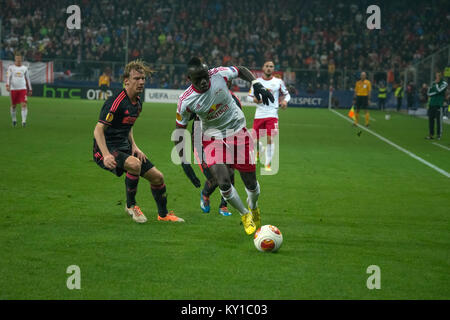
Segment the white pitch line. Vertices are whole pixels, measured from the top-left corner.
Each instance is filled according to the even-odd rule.
[[[436,145],[449,151],[450,151],[450,148],[435,142],[432,142],[432,144]]]
[[[389,144],[399,150],[405,153],[411,157],[419,161],[433,169],[442,174],[448,178],[450,178],[450,173],[446,172],[445,170],[441,169],[411,152],[401,147],[389,140],[376,133],[373,131],[358,124],[358,127],[366,131],[375,136],[381,140]],[[353,123],[353,121],[347,118],[347,117],[332,109],[328,109],[331,111],[351,123]]]

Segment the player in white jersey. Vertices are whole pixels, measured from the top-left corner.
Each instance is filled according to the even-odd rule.
[[[202,143],[207,165],[218,184],[222,197],[230,204],[239,211],[245,232],[250,235],[261,225],[260,216],[260,211],[257,205],[260,189],[256,176],[253,155],[252,139],[246,128],[245,116],[232,97],[227,86],[227,81],[237,77],[252,83],[255,95],[266,104],[273,100],[273,95],[261,85],[246,67],[221,67],[210,69],[198,58],[194,57],[188,62],[188,78],[192,84],[179,98],[177,109],[176,122],[177,127],[185,128],[193,112],[200,118],[202,126]],[[248,209],[242,202],[230,179],[230,167],[239,171],[246,189]],[[197,178],[190,164],[186,162],[183,150],[183,145],[180,140],[175,142],[180,156],[183,160],[183,169],[194,184]]]
[[[253,126],[260,151],[263,152],[264,148],[263,144],[259,139],[267,133],[267,140],[265,162],[265,171],[271,171],[271,163],[275,149],[275,145],[272,139],[272,136],[278,134],[278,108],[286,109],[289,101],[291,97],[282,79],[273,76],[274,68],[274,64],[271,60],[264,62],[263,69],[264,76],[257,79],[263,86],[273,94],[275,101],[266,105],[264,104],[255,97],[253,93],[253,88],[250,89],[248,101],[257,103]]]
[[[32,91],[31,83],[30,81],[28,68],[22,64],[22,57],[20,53],[15,53],[15,64],[9,66],[7,70],[6,85],[6,90],[10,92],[11,98],[11,106],[10,110],[12,121],[13,126],[15,127],[17,123],[16,112],[16,105],[20,103],[21,104],[22,126],[25,127],[26,123],[27,115],[28,111],[27,106],[27,95],[31,97]]]

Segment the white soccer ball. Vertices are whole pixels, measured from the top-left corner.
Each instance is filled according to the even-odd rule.
[[[283,237],[281,232],[276,226],[270,225],[265,225],[257,229],[254,235],[254,242],[255,246],[259,251],[264,252],[274,252],[278,251],[281,246],[283,241]]]
[[[390,115],[388,114],[386,114],[385,117],[386,120],[389,120],[390,119]]]

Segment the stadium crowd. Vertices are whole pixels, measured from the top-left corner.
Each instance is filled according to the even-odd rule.
[[[366,25],[368,1],[312,1],[282,0],[278,1],[236,0],[217,1],[157,0],[152,1],[138,0],[131,2],[117,0],[107,1],[80,0],[79,5],[81,9],[81,30],[70,30],[65,26],[68,15],[66,8],[74,2],[70,0],[55,1],[0,0],[3,36],[0,58],[11,59],[15,50],[20,49],[28,61],[46,61],[56,59],[69,59],[73,61],[124,61],[127,36],[125,27],[129,27],[128,40],[128,59],[142,58],[158,66],[164,65],[164,73],[159,72],[155,81],[161,86],[177,88],[184,86],[184,76],[176,65],[184,65],[191,56],[200,55],[211,65],[244,65],[258,70],[266,59],[274,60],[276,70],[295,71],[298,85],[305,88],[311,85],[311,70],[317,71],[313,80],[317,87],[326,86],[331,78],[340,83],[336,77],[342,76],[342,70],[357,70],[395,72],[431,54],[442,44],[450,42],[450,4],[447,0],[381,2],[381,30],[368,30]]]

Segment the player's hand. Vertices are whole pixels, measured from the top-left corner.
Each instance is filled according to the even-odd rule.
[[[104,155],[103,162],[105,166],[105,167],[112,170],[113,169],[117,166],[117,164],[113,155],[110,154],[105,156]]]
[[[262,100],[258,100],[255,96],[253,99],[254,103],[261,104],[262,102]]]
[[[283,110],[287,108],[287,102],[284,100],[283,99],[280,103],[281,110],[282,108]]]
[[[254,82],[253,85],[253,89],[255,98],[262,101],[265,105],[268,105],[269,103],[269,99],[272,103],[274,102],[274,98],[271,92],[266,89],[262,84],[258,82]]]
[[[147,158],[145,154],[137,147],[135,147],[134,149],[133,147],[132,154],[135,156],[142,162],[145,162]]]
[[[6,85],[6,89],[9,93],[10,89],[10,86],[8,85]]]
[[[27,95],[30,96],[32,96],[32,90],[28,90],[28,91]]]
[[[186,164],[182,163],[181,165],[185,173],[195,187],[198,188],[202,185],[201,184],[192,167],[190,164]]]

